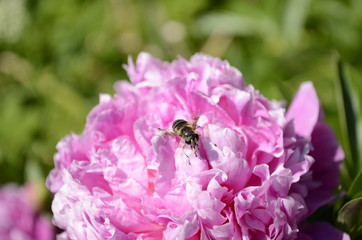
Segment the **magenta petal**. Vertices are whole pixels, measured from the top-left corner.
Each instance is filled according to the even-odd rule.
[[[338,143],[335,135],[329,126],[323,123],[318,123],[315,128],[312,134],[312,143],[314,147],[310,154],[317,160],[312,166],[311,169],[313,172],[313,184],[310,184],[309,189],[310,194],[305,198],[310,212],[314,212],[318,208],[334,199],[334,190],[339,186],[339,174],[341,161],[344,159],[344,153],[341,147]]]
[[[137,63],[135,64],[134,65],[131,57],[129,57],[128,62],[129,65],[124,67],[128,73],[129,76],[131,80],[134,84],[145,82],[151,85],[159,83],[164,79],[162,76],[163,69],[167,67],[167,64],[151,56],[150,54],[146,53],[140,53],[137,59]]]
[[[300,87],[290,106],[286,115],[286,120],[294,120],[294,124],[296,133],[304,137],[309,138],[318,120],[320,108],[319,101],[318,97],[312,83],[310,82],[304,82]]]
[[[0,239],[9,240],[15,239],[34,240],[52,240],[55,236],[54,230],[49,219],[44,216],[37,213],[35,206],[40,203],[35,201],[37,198],[36,194],[38,194],[35,185],[29,184],[21,187],[13,184],[2,185],[0,189]]]
[[[182,224],[179,224],[170,222],[164,232],[163,239],[168,239],[172,240],[181,239],[188,239],[192,237],[198,232],[200,227],[198,223],[198,219],[197,214],[193,213],[189,213],[188,215],[186,212],[186,218],[184,219]]]
[[[163,138],[158,138],[154,143],[157,150],[156,155],[157,153],[157,158],[159,159],[160,163],[158,170],[158,175],[156,176],[155,183],[155,189],[158,194],[162,196],[166,195],[168,191],[172,190],[172,181],[175,177],[176,168],[174,160],[174,153],[173,148],[175,146],[175,143],[173,143],[174,146],[172,147],[170,143],[167,139]]]
[[[327,223],[321,222],[315,222],[313,223],[306,223],[302,226],[300,235],[299,233],[298,236],[297,240],[320,240],[324,239],[333,240],[350,240],[350,238],[348,234],[342,232],[331,225]]]
[[[237,239],[241,239],[241,237],[236,235],[233,223],[229,222],[228,223],[218,226],[213,227],[215,228],[209,229],[208,230],[208,235],[213,237],[213,238],[222,240]]]
[[[221,215],[220,212],[212,210],[213,209],[201,209],[197,211],[202,223],[203,223],[204,226],[212,229],[215,226],[219,226],[224,223],[225,223],[226,219],[226,218]]]

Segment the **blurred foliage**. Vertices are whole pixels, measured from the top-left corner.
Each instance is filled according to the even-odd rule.
[[[1,172],[0,183],[34,181],[44,184],[44,180],[52,166],[56,143],[64,136],[72,132],[81,133],[88,112],[98,101],[98,94],[102,92],[112,93],[115,80],[128,79],[121,66],[127,62],[128,56],[136,57],[140,51],[146,51],[165,60],[171,60],[181,56],[188,58],[196,52],[201,51],[227,60],[244,74],[246,82],[251,83],[267,97],[289,102],[301,82],[311,80],[315,85],[325,112],[326,120],[334,129],[346,152],[346,159],[342,174],[342,186],[350,200],[361,195],[361,179],[361,158],[357,150],[362,142],[360,103],[362,58],[362,1],[358,0],[230,0],[226,1],[216,0],[186,0],[182,1],[162,0],[115,0],[97,1],[75,0],[49,1],[31,0],[0,0],[0,168]],[[339,58],[343,60],[347,69],[346,91],[342,91],[337,64]],[[347,110],[354,114],[352,127]],[[346,101],[350,97],[350,110],[346,109]],[[351,140],[351,133],[356,135]]]
[[[343,63],[339,60],[338,65],[338,74],[340,86],[340,92],[342,99],[342,103],[340,106],[340,110],[341,122],[344,123],[341,128],[344,139],[344,149],[346,156],[341,174],[341,182],[344,188],[347,191],[345,197],[338,199],[334,207],[335,210],[338,210],[337,222],[340,227],[350,234],[351,237],[356,239],[362,237],[362,154],[360,146],[362,146],[362,118],[360,108],[362,99],[360,99],[359,94],[362,90],[362,80],[360,77],[346,73]]]

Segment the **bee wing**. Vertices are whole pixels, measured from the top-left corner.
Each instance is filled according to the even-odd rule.
[[[160,136],[178,136],[173,132],[166,130],[168,129],[163,129],[159,128],[158,129],[157,135]]]
[[[200,116],[198,115],[193,115],[192,118],[192,123],[191,124],[193,129],[195,130],[197,127],[197,123]]]

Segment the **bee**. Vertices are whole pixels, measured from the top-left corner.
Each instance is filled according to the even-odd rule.
[[[185,145],[189,145],[191,149],[194,153],[196,157],[200,158],[197,154],[198,148],[198,144],[199,136],[195,131],[197,127],[197,122],[199,118],[198,116],[192,118],[192,122],[191,123],[183,119],[178,119],[173,122],[172,127],[173,132],[165,130],[158,128],[163,131],[162,136],[176,136],[184,140],[184,144],[182,149],[185,155],[189,158],[187,154],[184,151]]]

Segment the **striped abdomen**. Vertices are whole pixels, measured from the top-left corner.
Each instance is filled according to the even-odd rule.
[[[186,120],[180,119],[176,120],[173,123],[172,128],[174,132],[179,132],[184,126],[189,124]]]

